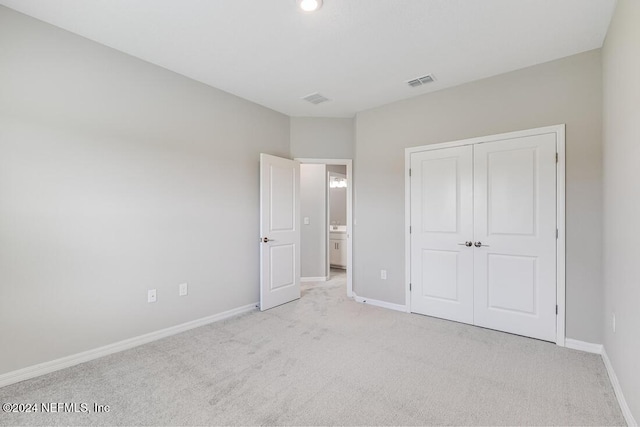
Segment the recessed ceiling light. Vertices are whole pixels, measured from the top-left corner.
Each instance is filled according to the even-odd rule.
[[[302,11],[307,12],[313,12],[321,8],[322,4],[322,0],[296,0],[298,6]]]

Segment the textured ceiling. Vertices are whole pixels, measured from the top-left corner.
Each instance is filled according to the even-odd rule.
[[[312,14],[299,13],[293,0],[0,0],[6,6],[119,50],[291,116],[349,117],[360,111],[395,101],[601,47],[615,6],[615,0],[325,0],[322,10]],[[407,87],[406,81],[432,72],[438,81],[418,88]],[[317,91],[332,100],[315,106],[299,98]]]

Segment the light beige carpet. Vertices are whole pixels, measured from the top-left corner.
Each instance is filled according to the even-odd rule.
[[[316,425],[625,425],[601,357],[521,337],[413,314],[402,313],[353,302],[345,297],[344,274],[329,282],[304,285],[302,299],[262,313],[257,311],[84,364],[0,389],[0,402],[69,402],[110,405],[110,413],[68,413],[0,414],[0,424],[7,425]]]

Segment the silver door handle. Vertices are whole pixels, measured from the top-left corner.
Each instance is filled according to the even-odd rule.
[[[267,243],[271,241],[275,241],[275,240],[267,238],[268,237],[265,237],[261,239],[262,242]]]
[[[470,241],[467,241],[463,243],[458,243],[458,245],[462,245],[468,247],[470,247],[474,244]]]
[[[483,244],[479,241],[478,241],[474,243],[474,246],[479,248],[480,247],[489,247],[489,245],[485,245]]]

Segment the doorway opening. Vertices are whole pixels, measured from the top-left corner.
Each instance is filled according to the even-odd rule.
[[[301,282],[321,282],[329,280],[333,277],[346,274],[346,292],[348,297],[353,297],[352,267],[352,159],[326,159],[296,158],[300,163],[301,241]]]

